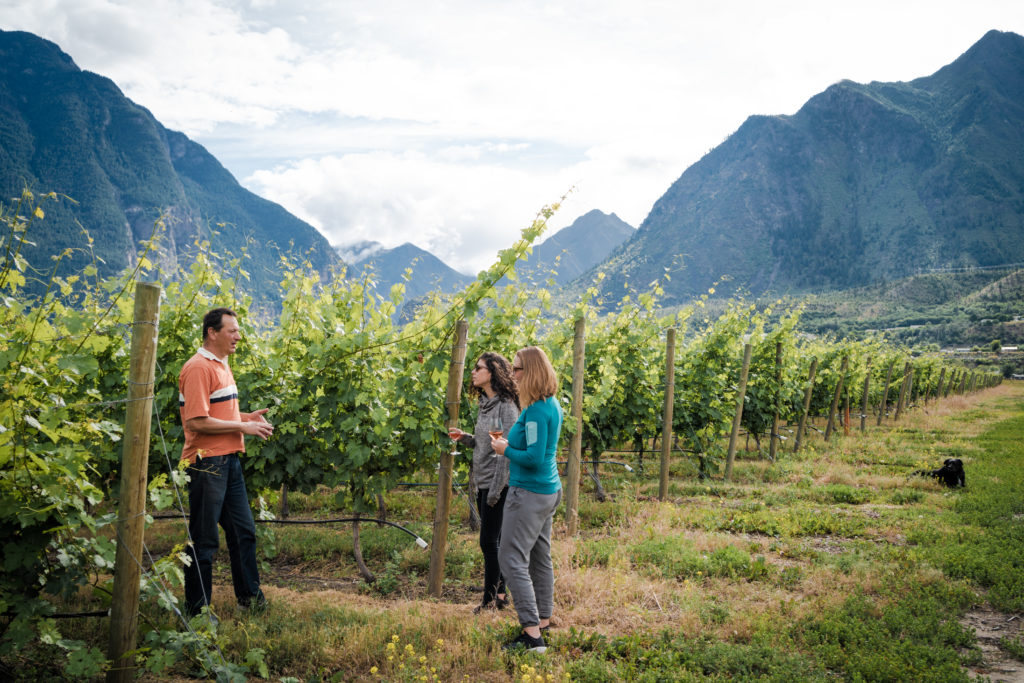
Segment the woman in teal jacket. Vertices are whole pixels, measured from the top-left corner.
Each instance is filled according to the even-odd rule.
[[[546,652],[546,645],[540,630],[549,626],[553,605],[554,579],[550,540],[553,515],[561,499],[561,485],[557,469],[556,454],[562,419],[562,411],[556,396],[558,385],[556,374],[547,356],[540,348],[530,346],[517,352],[512,363],[513,375],[517,382],[522,412],[505,439],[492,439],[493,451],[509,459],[509,488],[505,503],[498,559],[507,588],[511,594],[523,632],[507,645],[506,649],[523,648],[536,652]]]

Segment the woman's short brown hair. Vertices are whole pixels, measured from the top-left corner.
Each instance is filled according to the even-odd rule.
[[[522,373],[516,378],[519,394],[520,409],[524,410],[530,405],[535,402],[555,395],[558,390],[558,379],[552,364],[543,350],[535,346],[529,346],[516,352],[513,366],[517,363],[522,367]]]

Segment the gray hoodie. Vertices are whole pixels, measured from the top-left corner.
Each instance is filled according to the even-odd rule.
[[[473,448],[473,469],[477,490],[488,489],[488,504],[493,506],[498,500],[509,479],[509,462],[507,458],[496,455],[491,447],[491,440],[487,430],[488,418],[496,412],[500,417],[504,435],[507,437],[509,430],[515,423],[519,414],[519,408],[515,403],[503,400],[497,396],[491,397],[480,397],[478,414],[473,435],[467,434],[459,439],[459,443]]]

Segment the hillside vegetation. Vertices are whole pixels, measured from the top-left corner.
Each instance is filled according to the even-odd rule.
[[[820,334],[830,333],[840,337],[857,337],[882,330],[890,338],[910,345],[933,344],[941,347],[982,348],[987,351],[996,339],[1003,346],[1024,346],[1024,270],[973,270],[968,272],[922,274],[887,283],[841,291],[809,295],[801,299],[804,307],[800,325],[803,330]]]

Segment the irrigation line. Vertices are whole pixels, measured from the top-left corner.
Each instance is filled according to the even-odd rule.
[[[74,613],[57,613],[46,615],[40,615],[46,619],[66,619],[79,618],[102,617],[106,617],[110,615],[110,609],[102,610]],[[0,617],[7,618],[13,618],[20,615],[15,612],[10,611],[0,614]]]
[[[394,527],[410,535],[420,547],[427,547],[426,541],[413,531],[399,524],[392,522],[371,517],[353,517],[349,518],[309,519],[298,520],[290,519],[286,520],[276,519],[254,519],[255,523],[262,524],[284,524],[311,525],[359,522],[372,523]],[[154,515],[152,519],[178,519],[178,515]],[[436,484],[416,484],[423,486],[436,486]],[[184,517],[189,518],[187,512]]]
[[[96,333],[89,333],[71,334],[52,337],[42,337],[30,339],[24,339],[6,338],[1,341],[11,344],[16,344],[29,345],[46,343],[97,336],[105,336],[119,328],[126,328],[130,327],[135,323],[117,323],[106,329],[94,331]],[[150,321],[140,321],[140,324],[154,324]]]
[[[354,522],[367,523],[372,523],[394,527],[412,536],[419,547],[424,548],[428,547],[427,542],[417,534],[411,530],[394,522],[368,517],[354,517],[352,518],[334,518],[322,520],[289,520],[267,519],[254,520],[258,523],[277,524],[304,524],[311,525],[337,523],[350,523]]]
[[[594,464],[592,465],[603,464],[609,464],[621,466],[630,472],[634,471],[633,467],[626,463],[618,461],[598,460],[589,459],[585,460],[581,460],[581,463]],[[558,460],[556,464],[567,464],[568,460]]]

